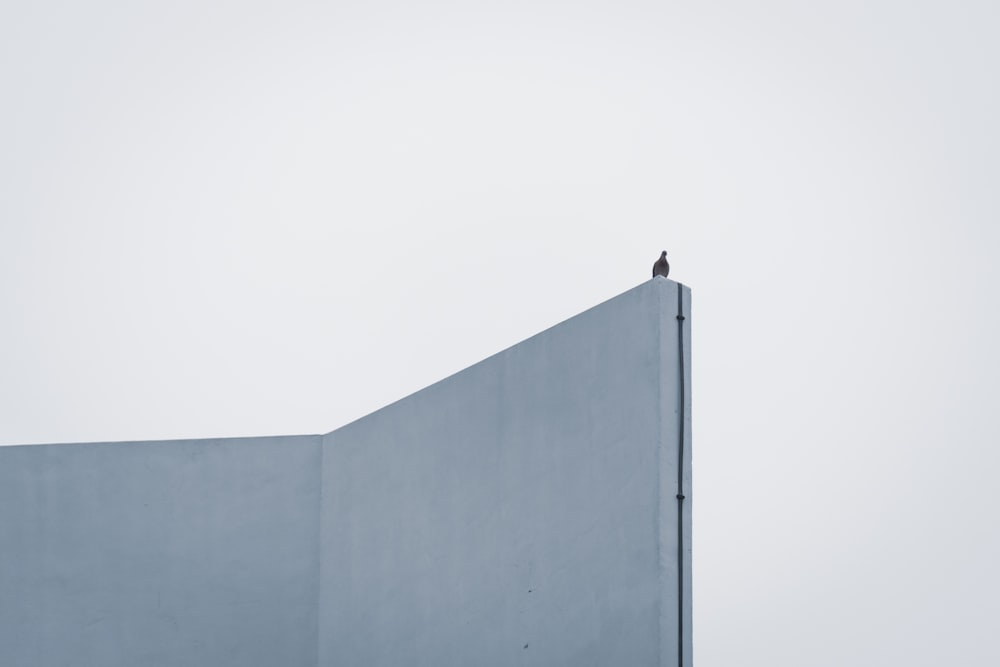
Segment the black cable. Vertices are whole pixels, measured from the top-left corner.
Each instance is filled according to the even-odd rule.
[[[685,497],[683,487],[686,395],[685,389],[684,342],[683,285],[678,283],[678,312],[676,318],[678,322],[679,401],[679,435],[677,477],[677,535],[678,641],[678,667],[683,667],[684,621],[684,596],[683,517],[683,504]]]

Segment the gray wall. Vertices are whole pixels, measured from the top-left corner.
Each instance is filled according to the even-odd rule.
[[[676,491],[678,413],[677,285],[657,278],[398,402],[324,437],[319,665],[338,665],[675,665],[677,656]]]
[[[307,437],[0,447],[0,665],[7,667],[186,667],[315,666],[320,437]]]
[[[236,666],[516,665],[676,665],[678,628],[677,458],[681,410],[676,283],[657,278],[392,405],[324,436],[150,443],[83,444],[0,448],[0,665],[33,667]],[[685,472],[685,665],[690,665],[690,458],[680,468]]]

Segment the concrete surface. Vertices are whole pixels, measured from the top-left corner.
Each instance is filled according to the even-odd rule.
[[[658,277],[390,406],[324,436],[137,443],[74,444],[0,448],[0,665],[15,667],[253,666],[504,665],[678,665],[679,619],[683,617],[683,665],[690,667],[690,390],[681,406],[680,359],[690,379],[689,319],[684,320],[684,350],[678,348],[678,284]],[[685,497],[678,511],[678,465]],[[677,460],[681,435],[686,441],[684,461]],[[691,300],[683,287],[685,314]]]
[[[7,667],[182,667],[315,666],[320,437],[306,437],[0,447],[0,665]]]

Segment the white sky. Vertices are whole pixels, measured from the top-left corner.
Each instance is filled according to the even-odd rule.
[[[695,653],[699,667],[988,666],[1000,665],[1000,484],[1000,271],[1000,5],[985,1],[640,2],[636,0],[459,2],[52,2],[7,0],[0,13],[0,444],[327,432],[645,280],[661,248],[669,250],[675,278],[694,288],[695,438]]]

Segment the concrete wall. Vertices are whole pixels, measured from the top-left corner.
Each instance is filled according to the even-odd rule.
[[[676,540],[677,351],[676,284],[660,279],[645,284],[384,409],[324,437],[319,665],[643,665],[676,664]]]
[[[212,666],[543,665],[678,665],[679,618],[684,619],[683,665],[690,666],[690,427],[681,432],[691,393],[681,396],[680,359],[689,366],[689,346],[678,347],[678,296],[688,305],[688,291],[659,277],[388,407],[324,436],[230,440],[0,448],[0,665],[106,667],[142,665]],[[678,511],[678,469],[686,497]],[[681,436],[687,443],[683,462],[678,457]]]
[[[313,666],[316,658],[320,437],[283,438],[0,447],[0,665],[7,667],[186,667]]]

